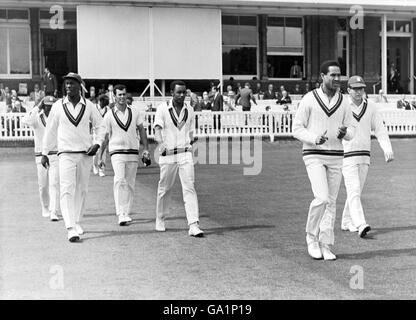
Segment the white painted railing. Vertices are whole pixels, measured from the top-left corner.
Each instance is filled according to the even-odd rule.
[[[195,135],[200,137],[213,136],[222,137],[245,136],[262,136],[269,137],[272,141],[276,137],[292,137],[292,127],[295,111],[263,112],[212,112],[195,112]],[[416,136],[416,111],[402,110],[383,110],[381,113],[390,135],[393,136]],[[33,140],[33,131],[21,123],[22,113],[4,113],[0,115],[0,140],[9,140],[13,141],[22,140]],[[154,138],[154,124],[155,112],[145,112],[145,127],[149,138]]]

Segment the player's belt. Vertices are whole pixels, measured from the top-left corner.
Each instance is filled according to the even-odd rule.
[[[180,153],[184,153],[192,150],[192,147],[183,147],[185,148],[180,148],[168,149],[164,151],[161,155],[162,156],[171,155],[175,155]]]
[[[344,155],[344,151],[342,150],[330,150],[312,149],[304,149],[302,153],[303,153],[303,156],[312,155],[319,155],[334,156],[338,156],[342,157]]]
[[[49,155],[53,155],[58,154],[58,151],[51,151],[47,154]],[[40,152],[36,152],[35,154],[35,158],[36,157],[42,156],[42,153]]]
[[[370,157],[370,151],[364,150],[359,150],[361,151],[356,151],[348,152],[344,153],[344,158],[352,157],[357,156],[366,156]]]
[[[82,153],[80,154],[84,154],[88,153],[84,150],[85,151],[77,151],[63,150],[65,151],[60,151],[56,154],[58,154],[59,157],[59,155],[64,153],[77,154]]]
[[[140,152],[136,149],[116,149],[118,150],[114,150],[110,152],[109,151],[110,156],[114,155],[115,154],[131,154],[138,155],[139,153]]]

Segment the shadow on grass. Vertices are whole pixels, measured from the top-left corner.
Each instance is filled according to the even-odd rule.
[[[390,232],[403,231],[416,230],[416,225],[411,225],[409,226],[399,226],[395,227],[379,228],[372,228],[371,233],[368,233],[374,236],[376,235],[385,234]]]
[[[342,254],[337,254],[338,259],[353,260],[370,259],[376,257],[384,257],[384,258],[404,256],[416,256],[416,246],[415,248],[395,249],[380,250],[361,252],[362,253]]]
[[[151,234],[161,234],[168,233],[183,232],[187,233],[188,228],[171,228],[167,227],[165,232],[159,232],[152,229],[142,231],[136,230],[128,230],[127,231],[128,226],[120,227],[126,230],[97,231],[90,231],[86,232],[87,236],[81,239],[85,241],[95,239],[111,237],[122,236],[136,235]],[[274,226],[268,225],[245,225],[241,226],[237,226],[223,227],[211,228],[207,229],[202,227],[205,236],[210,235],[222,235],[226,232],[246,230],[259,229],[274,228]],[[100,235],[88,237],[88,234],[98,234]],[[130,225],[134,224],[135,219]],[[150,221],[153,222],[153,220]]]

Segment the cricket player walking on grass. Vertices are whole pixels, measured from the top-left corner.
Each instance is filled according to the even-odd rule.
[[[139,148],[137,138],[139,132],[140,140],[144,145],[143,157],[150,159],[150,154],[148,150],[147,136],[143,124],[142,116],[137,108],[133,108],[127,105],[126,94],[126,87],[123,85],[115,85],[114,92],[115,106],[104,116],[104,120],[107,134],[101,149],[99,163],[101,168],[103,163],[102,157],[105,153],[106,147],[108,143],[112,165],[114,172],[114,196],[116,211],[118,218],[118,223],[121,227],[132,221],[130,215],[132,208],[134,196],[134,192],[139,156]]]
[[[361,195],[367,175],[370,163],[371,137],[371,131],[374,131],[380,145],[384,153],[386,163],[394,160],[394,156],[387,130],[379,113],[375,104],[363,98],[366,85],[362,77],[358,76],[352,76],[348,82],[348,101],[351,107],[356,123],[356,132],[354,138],[349,141],[343,141],[344,149],[344,154],[343,167],[342,171],[347,193],[347,197],[344,208],[341,225],[341,230],[348,230],[352,232],[358,232],[360,237],[364,237],[372,229],[366,222],[361,201]]]
[[[169,210],[169,202],[171,193],[178,171],[181,182],[186,215],[189,228],[188,235],[196,237],[203,237],[203,232],[199,227],[199,212],[197,196],[194,185],[194,166],[192,150],[191,146],[193,142],[193,133],[195,126],[194,113],[193,108],[188,105],[184,102],[186,95],[186,84],[182,81],[172,81],[170,85],[172,97],[170,101],[160,104],[157,109],[154,123],[155,127],[155,139],[159,145],[159,152],[160,178],[158,186],[156,213],[156,230],[161,232],[165,231],[165,218]]]
[[[320,87],[306,94],[300,102],[293,124],[294,137],[303,142],[303,158],[314,195],[314,200],[310,203],[306,228],[306,240],[309,255],[314,259],[335,260],[336,256],[332,252],[330,246],[334,244],[334,227],[336,212],[336,201],[342,177],[343,146],[342,140],[352,140],[355,130],[351,108],[347,101],[339,91],[340,85],[340,66],[337,61],[324,61],[320,68],[322,83]]]
[[[53,148],[57,138],[59,162],[60,182],[60,202],[61,210],[68,233],[68,241],[73,242],[78,241],[84,232],[80,224],[81,219],[84,212],[90,173],[92,166],[92,156],[96,154],[104,138],[105,128],[102,117],[91,101],[87,100],[81,96],[81,90],[82,78],[77,74],[71,72],[64,77],[65,82],[66,96],[53,104],[48,121],[44,137],[41,163],[46,169],[50,164],[48,154]],[[95,133],[95,140],[93,143],[90,133],[90,122]]]
[[[58,221],[59,219],[57,215],[59,204],[59,171],[56,140],[47,155],[50,157],[50,164],[49,168],[44,168],[41,163],[42,149],[42,141],[45,131],[48,118],[52,105],[57,100],[52,96],[45,96],[30,112],[26,114],[22,120],[23,123],[31,127],[34,131],[35,151],[35,159],[37,167],[38,183],[43,217],[49,217],[51,221]]]

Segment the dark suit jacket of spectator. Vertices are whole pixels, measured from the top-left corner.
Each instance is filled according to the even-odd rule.
[[[57,81],[55,75],[54,75],[51,73],[47,74],[44,74],[42,78],[43,80],[43,84],[46,85],[45,94],[48,95],[53,95],[55,91],[56,89],[57,91]]]
[[[215,96],[214,101],[212,105],[212,111],[223,111],[223,97],[218,91],[216,98]]]
[[[269,90],[265,91],[264,94],[263,99],[266,100],[271,100],[276,99],[275,91],[274,90],[271,92],[269,92]]]
[[[240,93],[236,96],[236,100],[243,108],[244,109],[250,109],[251,105],[250,101],[252,98],[253,97],[252,90],[248,88],[243,88]],[[240,101],[239,99],[240,97]]]

